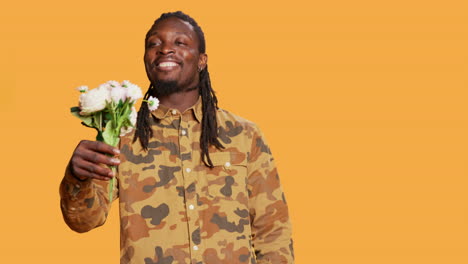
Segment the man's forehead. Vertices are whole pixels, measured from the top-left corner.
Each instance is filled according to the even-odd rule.
[[[154,25],[150,31],[149,36],[153,35],[157,35],[159,31],[169,31],[172,33],[179,34],[183,34],[191,36],[193,35],[191,34],[195,34],[193,26],[189,23],[176,17],[171,17],[166,19],[159,21]]]

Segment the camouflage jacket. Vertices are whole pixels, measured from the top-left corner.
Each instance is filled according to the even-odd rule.
[[[250,263],[266,264],[293,263],[293,251],[288,210],[273,158],[262,134],[255,124],[221,109],[217,112],[219,139],[225,148],[220,150],[211,146],[209,150],[214,168],[208,168],[201,160],[200,141],[202,111],[200,99],[193,107],[181,113],[177,110],[161,106],[150,114],[153,133],[147,151],[142,150],[139,141],[132,143],[133,133],[121,138],[121,163],[118,168],[117,183],[113,197],[119,201],[121,233],[121,263],[170,264],[219,264]],[[90,180],[80,182],[67,171],[60,186],[61,208],[66,223],[76,232],[86,232],[105,223],[111,204],[108,199],[108,181]]]

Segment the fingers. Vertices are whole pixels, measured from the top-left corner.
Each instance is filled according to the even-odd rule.
[[[90,141],[82,140],[79,145],[83,145],[84,148],[97,152],[103,153],[111,155],[116,155],[120,154],[120,151],[116,148],[109,145],[105,143],[97,141]]]
[[[108,155],[116,155],[120,152],[115,148],[102,142],[94,141],[86,141],[84,140],[79,143],[72,156],[70,163],[72,173],[77,177],[81,179],[92,178],[103,180],[109,180],[114,176],[112,170],[106,167],[102,166],[102,164],[110,166],[120,165],[120,160],[116,157],[112,157]]]
[[[118,158],[114,157],[110,157],[106,155],[92,150],[86,149],[80,149],[76,151],[76,154],[84,160],[95,164],[103,164],[111,166],[114,165],[118,165],[120,164],[120,160]]]
[[[114,176],[112,170],[109,169],[89,162],[82,162],[73,169],[74,174],[79,177],[82,178],[92,178],[102,180],[109,180]]]

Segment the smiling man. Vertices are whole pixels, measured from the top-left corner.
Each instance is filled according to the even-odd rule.
[[[172,264],[293,263],[293,250],[288,210],[272,155],[263,135],[256,125],[227,111],[218,108],[217,99],[211,86],[208,70],[204,35],[201,29],[193,19],[181,12],[164,13],[153,25],[146,36],[144,62],[150,85],[145,97],[154,96],[161,101],[158,109],[150,111],[146,102],[142,103],[138,115],[136,131],[121,138],[120,148],[116,149],[101,142],[81,141],[73,153],[60,187],[62,213],[67,224],[76,232],[86,232],[105,223],[112,201],[107,200],[109,179],[116,177],[119,188],[114,188],[114,199],[119,198],[121,225],[121,263]],[[115,176],[103,165],[118,165],[118,172]]]

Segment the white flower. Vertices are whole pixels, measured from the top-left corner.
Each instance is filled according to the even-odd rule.
[[[84,93],[88,91],[88,86],[83,85],[76,88],[76,91],[77,89],[80,93]]]
[[[117,105],[121,99],[122,102],[125,102],[127,95],[127,89],[119,85],[120,86],[113,87],[110,91],[110,96],[113,102],[115,102]]]
[[[136,107],[132,107],[131,112],[129,116],[130,121],[132,125],[133,126],[123,127],[121,128],[120,132],[120,136],[123,136],[131,132],[135,126],[136,125],[137,117],[137,112],[135,108]]]
[[[103,83],[105,84],[101,84],[97,89],[105,89],[109,91],[113,88],[112,87],[109,83]]]
[[[124,88],[125,86],[126,88],[130,85],[131,85],[133,84],[129,82],[131,81],[125,80],[124,81],[123,80],[121,84]]]
[[[132,107],[132,110],[129,117],[130,120],[132,125],[135,126],[137,121],[137,112],[135,107]]]
[[[137,85],[133,84],[128,81],[124,81],[123,83],[122,81],[122,86],[127,88],[127,97],[132,103],[139,99],[143,97],[143,95],[141,89]]]
[[[114,80],[111,80],[106,83],[106,84],[110,85],[112,87],[116,87],[120,86],[120,83]]]
[[[156,98],[152,96],[150,96],[147,101],[148,107],[150,111],[153,111],[157,109],[159,105],[159,100]]]
[[[120,134],[120,136],[124,136],[132,131],[133,131],[133,127],[129,126],[131,127],[121,127]]]
[[[104,89],[97,88],[89,91],[80,95],[79,103],[81,111],[80,114],[83,115],[89,115],[95,112],[97,112],[103,110],[106,106],[106,101],[110,101],[110,94],[108,90]]]

